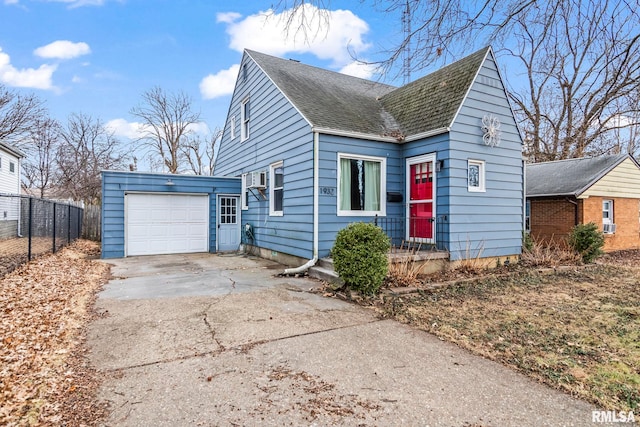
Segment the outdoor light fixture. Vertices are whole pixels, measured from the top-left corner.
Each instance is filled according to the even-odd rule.
[[[165,184],[165,185],[170,186],[176,185],[175,184],[171,179],[170,177]]]

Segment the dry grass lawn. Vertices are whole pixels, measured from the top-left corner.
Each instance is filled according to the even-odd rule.
[[[632,257],[610,257],[607,264],[594,265],[551,274],[541,274],[532,269],[520,269],[506,276],[481,278],[471,282],[462,282],[446,287],[422,290],[418,293],[383,297],[373,306],[384,316],[390,317],[427,331],[478,354],[505,364],[549,385],[596,404],[607,410],[640,410],[640,269],[631,266],[639,266],[636,252]]]

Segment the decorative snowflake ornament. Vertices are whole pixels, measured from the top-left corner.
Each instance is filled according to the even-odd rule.
[[[483,140],[485,144],[492,147],[497,147],[500,143],[501,134],[500,127],[500,123],[499,118],[492,114],[488,114],[483,117],[482,122]]]

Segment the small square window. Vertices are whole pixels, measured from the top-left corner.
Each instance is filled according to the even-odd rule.
[[[11,173],[15,173],[15,164],[14,162],[10,162],[9,165],[9,172]]]
[[[468,191],[473,192],[485,192],[485,162],[477,160],[468,160]]]

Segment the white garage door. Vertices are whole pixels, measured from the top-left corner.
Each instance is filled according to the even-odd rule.
[[[127,194],[125,200],[126,215],[125,240],[127,256],[141,255],[208,252],[209,205],[209,195],[150,194]]]

